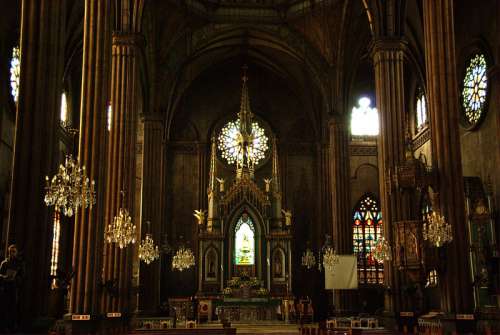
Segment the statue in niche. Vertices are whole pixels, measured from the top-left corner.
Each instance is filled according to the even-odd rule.
[[[209,258],[208,269],[207,277],[212,278],[216,278],[215,267],[215,261],[213,253],[212,252]]]
[[[276,253],[275,251],[274,262],[274,277],[277,278],[282,278],[283,276],[283,271],[282,256],[280,252],[278,250]]]
[[[270,192],[270,184],[272,180],[272,178],[267,178],[269,179],[264,178],[263,180],[265,184],[265,192],[268,193]]]

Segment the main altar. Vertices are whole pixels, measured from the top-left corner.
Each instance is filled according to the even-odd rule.
[[[202,303],[206,303],[220,315],[229,320],[261,320],[274,319],[282,300],[290,295],[291,281],[291,212],[282,208],[282,200],[277,143],[276,138],[269,129],[264,129],[255,118],[251,110],[247,84],[248,77],[244,74],[242,80],[242,92],[239,112],[236,119],[229,122],[212,137],[207,195],[208,208],[194,211],[198,221],[198,298]],[[266,157],[272,160],[271,174],[260,180],[256,180],[255,171]],[[231,178],[222,178],[217,168],[217,159],[225,160],[226,164],[233,167]]]

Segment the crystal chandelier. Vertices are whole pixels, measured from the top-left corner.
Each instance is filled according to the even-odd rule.
[[[328,246],[324,249],[323,260],[323,267],[329,270],[329,271],[333,270],[334,266],[339,263],[339,257],[333,247],[329,246]]]
[[[86,175],[85,167],[80,167],[78,162],[73,159],[71,155],[66,155],[65,164],[59,166],[58,173],[53,176],[51,180],[46,175],[46,193],[44,199],[47,206],[54,206],[57,211],[61,212],[65,215],[70,217],[76,212],[79,207],[87,208],[92,206],[96,202],[94,185],[94,181],[89,182],[89,179]]]
[[[384,237],[383,236],[379,238],[378,239],[374,247],[372,254],[374,258],[377,262],[382,263],[385,261],[390,261],[392,258],[392,252],[391,247]]]
[[[440,215],[439,211],[434,211],[428,215],[427,222],[424,223],[423,230],[423,236],[424,240],[428,240],[430,243],[436,247],[440,247],[447,243],[451,242],[453,240],[452,225],[446,222],[444,216]]]
[[[181,246],[174,256],[172,260],[172,268],[177,270],[182,271],[191,267],[195,265],[195,257],[193,253],[190,248],[186,248],[183,246]]]
[[[313,252],[312,252],[310,248],[307,248],[305,252],[303,253],[302,258],[301,265],[305,267],[307,267],[308,270],[314,267],[316,263],[316,259]]]
[[[112,224],[109,224],[105,233],[105,238],[107,243],[117,243],[120,249],[122,249],[131,243],[134,244],[136,240],[136,226],[132,222],[131,218],[127,209],[121,208],[119,210],[119,215],[115,216]]]
[[[159,247],[154,245],[154,242],[151,234],[147,233],[144,240],[142,240],[139,246],[139,259],[143,261],[147,264],[149,264],[153,261],[159,258]]]

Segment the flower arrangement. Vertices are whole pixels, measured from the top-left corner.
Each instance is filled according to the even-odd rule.
[[[262,296],[267,296],[268,294],[268,290],[265,288],[264,287],[260,287],[257,291],[257,293],[256,291],[257,295]]]

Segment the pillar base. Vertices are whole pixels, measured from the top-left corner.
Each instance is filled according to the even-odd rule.
[[[457,319],[453,314],[451,315],[445,315],[440,319],[442,327],[442,334],[476,334],[476,320],[472,319],[472,320]]]
[[[386,329],[395,333],[398,333],[398,320],[396,316],[395,312],[388,311],[384,311],[380,317],[379,319],[380,319],[382,326]]]

